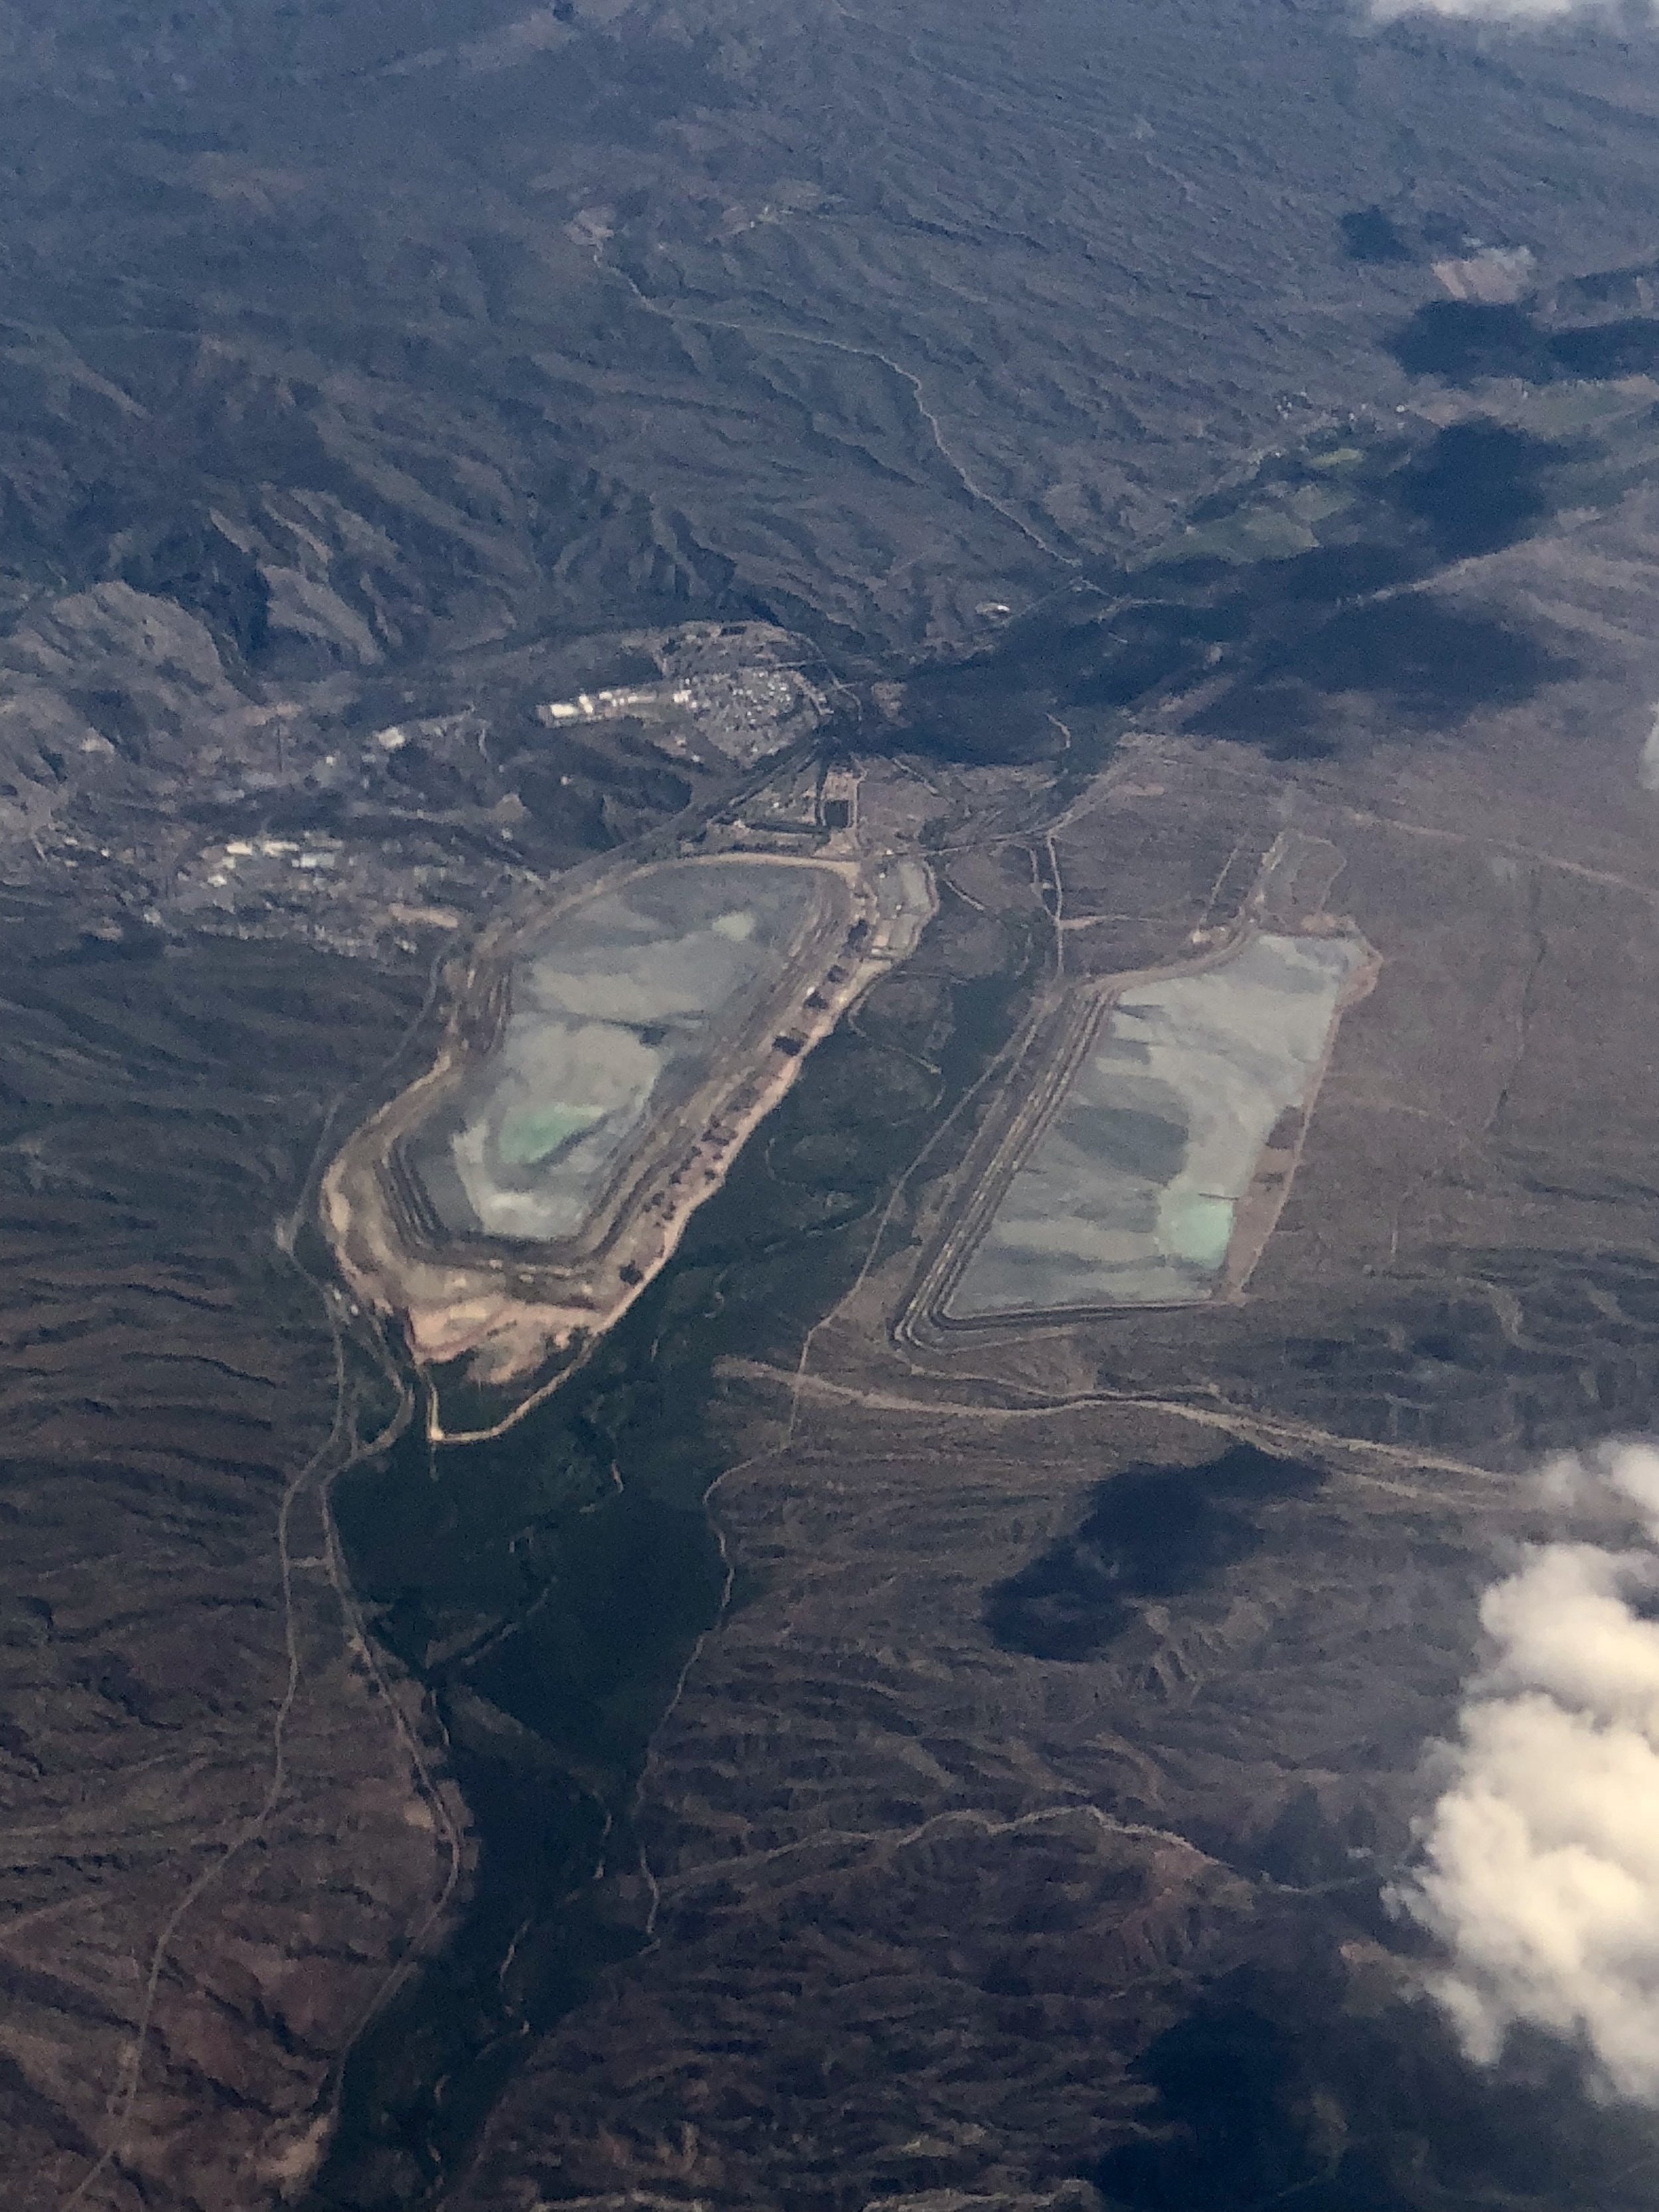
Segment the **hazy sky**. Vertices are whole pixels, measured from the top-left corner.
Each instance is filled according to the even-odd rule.
[[[1449,16],[1524,24],[1559,20],[1575,14],[1618,12],[1617,0],[1373,0],[1371,13],[1376,19],[1388,21],[1409,14],[1434,13]]]

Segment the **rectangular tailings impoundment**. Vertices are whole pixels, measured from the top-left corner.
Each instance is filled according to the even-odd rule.
[[[1118,999],[1009,1184],[944,1304],[947,1322],[1078,1309],[1194,1302],[1210,1297],[1223,1280],[1238,1209],[1274,1126],[1286,1109],[1302,1105],[1317,1078],[1347,985],[1368,955],[1356,938],[1255,934],[1225,961],[1205,970],[1132,988]]]

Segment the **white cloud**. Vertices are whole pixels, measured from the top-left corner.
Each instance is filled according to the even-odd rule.
[[[1430,1982],[1472,2058],[1490,2063],[1512,2027],[1524,2022],[1580,2044],[1603,2087],[1620,2095],[1659,2104],[1659,1449],[1628,1444],[1551,1465],[1545,1492],[1560,1510],[1623,1522],[1622,1542],[1558,1541],[1531,1548],[1518,1570],[1488,1590],[1480,1613],[1492,1646],[1490,1662],[1468,1686],[1458,1742],[1437,1749],[1439,1801],[1419,1829],[1424,1863],[1392,1898],[1445,1945],[1449,1962]]]

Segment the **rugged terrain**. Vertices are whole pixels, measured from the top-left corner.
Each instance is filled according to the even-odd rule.
[[[1418,1992],[1419,1949],[1384,1906],[1424,1805],[1423,1747],[1454,1728],[1481,1591],[1515,1545],[1548,1526],[1523,1474],[1552,1449],[1650,1425],[1658,1217],[1648,1019],[1658,891],[1641,765],[1651,719],[1653,574],[1641,491],[1602,513],[1575,508],[1432,579],[1413,620],[1499,624],[1540,656],[1531,680],[1455,714],[1400,712],[1398,662],[1328,693],[1334,720],[1279,750],[1199,735],[1224,694],[1202,687],[1158,712],[1059,812],[976,842],[942,827],[936,974],[995,917],[1042,913],[1050,951],[1021,994],[1040,1009],[1051,975],[1145,969],[1222,934],[1288,823],[1341,854],[1312,888],[1379,951],[1376,988],[1346,1014],[1285,1212],[1243,1295],[1208,1305],[943,1332],[928,1322],[929,1256],[971,1192],[974,1123],[994,1112],[999,1066],[959,1100],[863,1231],[858,1273],[805,1335],[718,1363],[709,1416],[722,1444],[714,1507],[736,1576],[732,1608],[701,1650],[646,1765],[636,1819],[654,1901],[651,1947],[544,2044],[490,2124],[463,2204],[1028,2203],[1081,2181],[1134,2208],[1306,2201],[1336,2207],[1644,2203],[1655,2156],[1650,2118],[1599,2112],[1560,2054],[1521,2046],[1494,2076],[1468,2069]],[[951,1026],[924,952],[861,1018],[872,1042],[939,1052]]]
[[[153,9],[0,8],[6,302],[0,342],[0,1309],[6,1871],[0,2160],[21,2206],[845,2203],[1401,2206],[1620,2203],[1651,2185],[1646,2123],[1589,2110],[1559,2053],[1474,2077],[1408,1996],[1408,1944],[1376,1904],[1474,1641],[1472,1596],[1527,1515],[1515,1477],[1539,1450],[1650,1420],[1656,1241],[1646,1032],[1656,949],[1644,748],[1659,685],[1654,653],[1652,40],[1601,21],[1536,34],[1361,21],[1337,5],[775,7],[619,0],[221,0]],[[921,951],[837,1032],[580,1384],[494,1454],[428,1453],[405,1363],[331,1288],[306,1214],[322,1159],[431,1057],[434,963],[572,867],[725,801],[772,736],[799,740],[805,684],[824,750],[880,763],[948,893]],[[1242,1304],[941,1352],[904,1324],[981,1112],[1056,967],[1106,975],[1224,919],[1287,820],[1341,851],[1334,890],[1385,963],[1342,1038],[1283,1218]],[[553,705],[714,675],[729,715],[559,717]]]

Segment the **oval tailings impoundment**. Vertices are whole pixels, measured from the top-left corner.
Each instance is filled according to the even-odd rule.
[[[787,1092],[802,1060],[882,972],[909,954],[934,907],[931,875],[920,860],[859,853],[850,833],[806,857],[746,849],[644,863],[571,896],[533,927],[477,954],[457,982],[456,1006],[434,1066],[357,1130],[324,1177],[323,1211],[343,1272],[367,1305],[400,1322],[413,1353],[434,1379],[433,1435],[490,1433],[522,1413],[614,1322],[668,1260],[692,1212],[719,1187],[745,1139]]]
[[[826,875],[796,865],[738,860],[643,875],[568,912],[521,950],[514,965],[512,1010],[497,1047],[448,1107],[408,1143],[408,1158],[444,1228],[453,1233],[552,1243],[574,1236],[639,1147],[653,1118],[684,1103],[707,1075],[748,1005],[781,972],[823,904]]]

